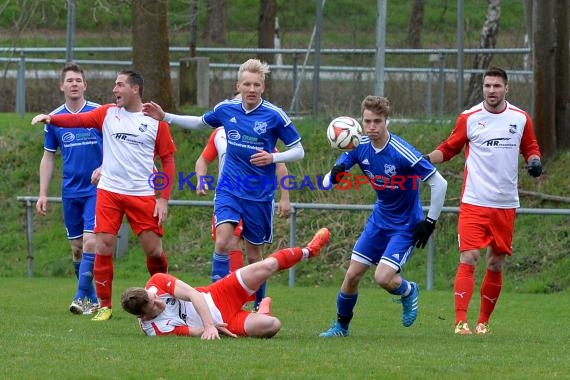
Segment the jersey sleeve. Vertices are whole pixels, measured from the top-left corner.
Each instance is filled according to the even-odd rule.
[[[173,295],[177,278],[169,274],[163,273],[156,273],[150,278],[145,287],[147,289],[154,286],[161,291]]]
[[[528,114],[526,114],[526,122],[521,140],[520,150],[526,162],[530,156],[535,155],[541,156],[540,150],[537,141],[535,134],[532,120]]]
[[[108,108],[116,105],[112,104],[107,104],[88,112],[73,114],[59,114],[50,116],[50,123],[57,126],[67,128],[85,128],[94,127],[101,131]]]
[[[455,126],[449,137],[436,148],[436,150],[440,150],[443,154],[443,160],[447,161],[459,153],[468,142],[467,131],[467,121],[468,115],[463,114],[458,117]]]
[[[46,124],[44,127],[44,150],[51,152],[56,152],[57,148],[59,147],[59,143],[56,135],[53,128],[50,124]]]
[[[218,152],[215,143],[215,138],[219,130],[215,129],[210,135],[207,143],[202,152],[200,156],[210,162],[215,160],[218,155]]]
[[[173,140],[170,130],[169,126],[166,122],[162,121],[159,123],[157,136],[155,146],[155,153],[159,156],[163,156],[167,155],[172,154],[176,151],[176,147]]]

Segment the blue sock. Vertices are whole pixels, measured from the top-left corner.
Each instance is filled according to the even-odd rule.
[[[212,258],[212,268],[211,277],[213,283],[223,278],[230,273],[229,256],[220,254],[214,251]]]
[[[76,295],[75,299],[80,299],[82,300],[87,297],[91,302],[97,302],[97,296],[96,298],[93,282],[93,270],[95,257],[95,253],[83,253],[83,257],[80,264],[79,269],[79,273],[78,286]]]
[[[266,282],[263,282],[260,287],[257,291],[256,294],[256,298],[253,306],[254,310],[257,310],[261,301],[265,296],[266,292]]]
[[[411,286],[409,282],[406,280],[402,278],[402,280],[401,285],[397,288],[391,291],[389,291],[390,294],[404,296],[409,294],[411,290]]]
[[[73,261],[74,271],[76,278],[79,279],[79,270],[81,261]]]
[[[358,299],[358,292],[352,295],[345,294],[339,291],[337,298],[337,313],[338,321],[342,328],[347,329],[351,320],[353,315],[353,311]]]

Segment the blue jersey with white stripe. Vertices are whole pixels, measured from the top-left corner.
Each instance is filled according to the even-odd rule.
[[[404,140],[394,134],[390,134],[388,141],[382,149],[375,149],[368,137],[364,136],[359,146],[353,150],[342,154],[335,164],[344,163],[347,171],[353,166],[357,164],[370,181],[371,186],[376,190],[377,199],[370,219],[378,228],[395,229],[413,229],[418,222],[424,219],[420,197],[419,188],[420,181],[425,181],[436,172],[436,168],[426,160],[422,160],[422,155],[412,146]]]
[[[243,108],[241,99],[231,99],[219,103],[212,109],[202,116],[204,122],[214,128],[221,126],[225,129],[227,141],[227,149],[225,163],[219,178],[216,191],[227,191],[242,199],[265,201],[273,200],[276,187],[276,182],[275,164],[258,167],[250,163],[250,157],[260,149],[272,153],[279,138],[288,147],[300,142],[301,138],[290,119],[282,109],[263,99],[257,107],[248,111]]]
[[[55,153],[58,148],[61,152],[62,160],[62,197],[80,197],[96,195],[96,186],[91,183],[91,175],[94,169],[100,166],[102,162],[102,133],[98,130],[94,128],[64,128],[55,126],[47,123],[44,128],[44,150]],[[87,112],[99,107],[99,104],[87,101],[83,107],[79,112]],[[71,113],[64,103],[49,114],[67,114]]]

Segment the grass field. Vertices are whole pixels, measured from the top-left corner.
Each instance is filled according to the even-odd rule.
[[[361,379],[365,378],[392,379],[539,379],[568,378],[570,371],[570,331],[567,327],[567,312],[570,308],[569,292],[546,295],[503,293],[491,322],[493,333],[487,336],[454,336],[452,294],[448,291],[421,291],[420,296],[420,315],[413,327],[405,328],[400,324],[401,305],[391,302],[391,296],[379,289],[362,289],[351,328],[351,337],[324,339],[317,336],[334,318],[337,287],[287,287],[269,282],[268,291],[273,298],[273,313],[282,320],[283,328],[275,338],[268,340],[245,338],[205,342],[195,338],[174,337],[147,338],[139,331],[135,318],[120,309],[118,296],[126,287],[144,285],[145,278],[116,279],[114,291],[115,306],[113,320],[100,323],[91,322],[89,317],[72,315],[66,309],[74,287],[74,280],[64,278],[3,278],[0,305],[2,348],[0,352],[0,379],[175,379],[179,378],[202,379]],[[470,313],[471,321],[476,318],[478,299],[474,296]],[[188,281],[204,285],[206,279]],[[309,266],[314,264],[310,262],[299,265]]]

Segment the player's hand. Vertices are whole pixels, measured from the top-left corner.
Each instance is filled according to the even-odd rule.
[[[291,204],[289,199],[283,199],[283,197],[282,196],[278,204],[278,216],[281,218],[286,218],[290,215],[291,209]]]
[[[414,230],[413,237],[413,244],[418,248],[424,248],[426,244],[434,230],[437,221],[430,218],[426,216],[426,219],[416,225]]]
[[[254,153],[250,158],[250,163],[254,165],[259,167],[261,166],[265,166],[270,164],[273,163],[273,155],[261,149],[257,149],[257,153]]]
[[[102,170],[101,167],[97,167],[92,173],[91,178],[91,183],[95,185],[97,185],[100,179]]]
[[[165,113],[160,105],[152,101],[145,103],[143,105],[142,111],[144,115],[149,116],[155,119],[156,120],[161,121],[165,118]]]
[[[529,175],[535,178],[539,177],[542,173],[543,171],[541,162],[539,158],[533,158],[528,162],[527,169]]]
[[[154,218],[158,217],[158,224],[159,226],[163,224],[163,223],[166,219],[168,214],[168,200],[167,200],[163,198],[158,198],[155,207],[153,215]]]
[[[38,212],[39,213],[44,216],[47,214],[47,209],[48,201],[46,196],[40,196],[37,201],[36,205],[36,209]]]
[[[49,115],[41,114],[39,114],[34,117],[31,122],[32,125],[35,125],[41,122],[41,123],[48,124],[50,123],[51,119]]]
[[[196,192],[197,196],[206,196],[208,191],[209,191],[209,188],[207,183],[203,183],[201,188],[197,187]]]
[[[226,336],[234,338],[237,338],[238,336],[227,329],[227,324],[225,323],[219,323],[221,324],[217,324],[216,327],[219,332],[220,333]]]
[[[335,165],[331,170],[331,180],[332,184],[338,184],[342,179],[346,173],[346,168],[344,163],[337,165]]]
[[[202,340],[215,340],[220,339],[220,337],[217,326],[212,325],[210,326],[204,327],[201,337]]]

